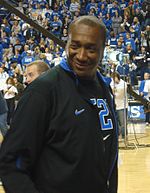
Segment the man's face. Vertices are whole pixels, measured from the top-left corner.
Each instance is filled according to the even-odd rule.
[[[98,27],[93,27],[83,24],[76,24],[76,27],[73,26],[71,34],[69,36],[69,40],[66,47],[66,50],[68,62],[71,67],[76,74],[80,77],[85,78],[92,78],[95,76],[98,63],[102,60],[104,48],[103,45],[103,34]]]
[[[26,69],[25,73],[26,79],[26,83],[29,84],[39,76],[40,74],[38,71],[38,69],[36,65],[31,65],[33,66],[27,66]]]
[[[144,75],[144,79],[147,80],[149,80],[150,76],[150,74],[149,73],[145,73]]]

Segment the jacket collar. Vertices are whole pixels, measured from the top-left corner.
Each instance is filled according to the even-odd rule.
[[[60,63],[60,65],[64,70],[69,72],[74,75],[75,78],[78,79],[76,74],[74,72],[69,65],[67,61],[67,59],[63,58]],[[101,75],[101,74],[97,69],[97,76],[108,88],[109,86],[109,82],[108,78],[105,77]]]

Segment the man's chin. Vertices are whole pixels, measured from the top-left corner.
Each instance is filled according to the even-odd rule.
[[[90,73],[88,72],[83,71],[79,70],[81,71],[77,70],[74,70],[75,73],[79,78],[92,79],[93,75],[93,73],[92,75],[90,71]]]

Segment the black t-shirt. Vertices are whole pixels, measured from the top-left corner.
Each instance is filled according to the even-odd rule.
[[[107,100],[106,99],[107,97],[105,96],[109,93],[106,93],[106,89],[102,86],[101,81],[97,78],[93,80],[91,80],[79,79],[79,85],[80,91],[87,100],[91,101],[91,104],[94,105],[99,121],[99,126],[100,136],[102,139],[103,143],[103,154],[102,159],[104,159],[106,170],[108,169],[110,152],[112,143],[112,136],[114,129],[113,130],[114,125],[112,116],[112,112],[110,110],[109,104]],[[102,155],[101,152],[100,155]]]

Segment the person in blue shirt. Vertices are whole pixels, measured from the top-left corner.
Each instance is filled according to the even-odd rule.
[[[25,57],[26,55],[27,57],[27,51],[29,50],[29,46],[30,45],[26,44],[23,46],[23,50],[21,54],[21,58]]]
[[[50,27],[51,31],[55,36],[60,37],[61,33],[61,30],[62,24],[59,20],[59,18],[57,14],[56,16],[55,14],[54,19],[50,24]]]
[[[118,5],[118,2],[117,1],[113,1],[113,6],[114,7],[110,8],[109,12],[111,17],[115,16],[115,13],[117,10],[120,15],[120,9]]]
[[[125,47],[122,41],[118,40],[117,41],[117,45],[116,50],[122,53],[125,51]]]
[[[107,13],[103,19],[103,21],[107,29],[110,31],[112,26],[112,20],[109,13]]]
[[[133,7],[134,11],[138,8],[140,9],[142,5],[142,2],[141,4],[139,0],[135,0],[133,3]]]
[[[80,4],[80,14],[82,15],[86,15],[86,11],[85,7],[87,6],[88,2],[86,0],[82,0]]]
[[[132,37],[131,39],[130,33],[127,33],[126,36],[125,45],[128,46],[126,45],[130,44],[133,50],[136,51],[136,46],[135,41]]]
[[[94,0],[89,0],[91,1],[87,4],[86,9],[86,14],[89,14],[91,8],[95,8],[96,6],[96,1]]]
[[[125,0],[120,0],[119,4],[120,6],[120,13],[122,17],[124,15],[124,11],[127,7],[128,6],[128,2]]]
[[[116,47],[117,43],[117,39],[115,33],[114,35],[114,31],[111,31],[110,34],[110,36],[108,40],[108,45],[109,45],[114,48]]]
[[[45,5],[49,3],[45,0],[39,0],[39,2],[41,9],[43,9],[47,6]]]
[[[141,29],[140,23],[139,22],[138,17],[134,17],[133,19],[132,26],[134,30],[137,35],[137,38],[140,39]]]
[[[150,58],[150,54],[146,47],[142,46],[140,50],[137,55],[139,57],[141,57],[135,61],[137,61],[138,71],[139,69],[140,80],[144,80],[144,76],[145,72],[149,72],[150,74],[150,70],[148,64],[149,66],[149,62],[148,59]]]
[[[121,64],[119,63],[116,67],[116,71],[122,76],[127,78],[129,75],[129,65],[126,63]]]
[[[0,44],[0,62],[2,62],[3,58],[3,47],[1,43]]]
[[[10,40],[9,36],[8,35],[5,31],[2,31],[1,35],[1,39],[0,40],[1,40],[1,44],[4,49],[5,49],[9,48]]]
[[[8,23],[4,24],[1,25],[1,26],[5,32],[9,35],[11,34],[11,29]]]
[[[104,6],[107,10],[107,2],[104,0],[100,0],[102,1],[98,1],[98,6],[100,9],[103,3],[104,5]]]
[[[54,7],[56,8],[52,11],[50,18],[51,23],[53,20],[54,22],[54,17],[57,16],[59,17],[61,14],[62,13],[58,11],[58,7]]]
[[[62,20],[66,17],[72,18],[71,17],[71,13],[68,8],[69,7],[64,6],[62,10],[60,10],[60,15],[59,13],[60,17],[61,21]]]
[[[11,58],[14,60],[19,64],[21,64],[21,58],[22,60],[21,56],[20,51],[21,50],[17,49],[16,48],[14,56]]]
[[[21,62],[22,66],[24,66],[34,61],[35,59],[33,55],[32,57],[32,52],[33,51],[29,50],[27,51],[27,55],[22,58]]]
[[[144,75],[144,81],[143,79],[140,83],[139,90],[139,94],[143,97],[147,99],[149,102],[150,100],[150,74],[149,72],[145,72]],[[147,126],[149,126],[150,124],[150,112],[146,112],[146,114],[145,121]]]
[[[102,15],[104,18],[108,12],[107,5],[106,7],[104,3],[102,3],[100,8],[99,12],[103,14]]]

